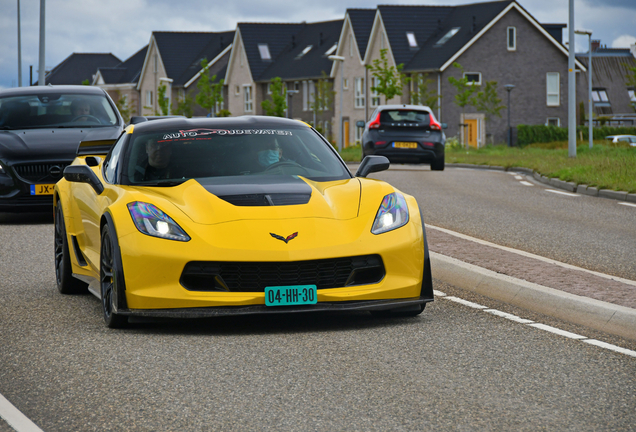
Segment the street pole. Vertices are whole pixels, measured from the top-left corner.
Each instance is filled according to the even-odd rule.
[[[510,84],[506,84],[504,87],[508,93],[508,147],[512,147],[512,139],[511,118],[511,92],[515,87],[514,85]]]
[[[593,147],[593,134],[592,111],[593,107],[592,94],[592,47],[591,43],[592,31],[581,30],[577,30],[574,34],[584,35],[588,35],[589,44],[588,61],[588,128],[589,148],[592,149]]]
[[[45,86],[45,0],[40,0],[40,28],[39,51],[39,63],[38,86]]]
[[[568,61],[568,157],[576,157],[576,94],[575,55],[574,10],[574,0],[569,0],[569,21],[568,25],[569,29],[569,44],[568,48],[569,52]]]
[[[17,19],[18,41],[18,87],[22,87],[22,71],[21,50],[21,29],[20,6],[20,0],[17,0]]]
[[[343,101],[344,79],[344,63],[345,57],[341,56],[333,55],[328,56],[329,60],[339,62],[340,66],[341,81],[340,98],[340,113],[339,118],[340,140],[338,146],[339,151],[342,151],[344,143],[343,115]]]

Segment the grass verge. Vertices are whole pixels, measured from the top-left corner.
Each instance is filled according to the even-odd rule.
[[[636,148],[621,143],[614,145],[602,141],[594,142],[594,147],[590,150],[587,143],[581,143],[577,148],[577,158],[568,158],[568,142],[557,142],[542,144],[532,144],[522,148],[501,146],[489,146],[479,149],[471,149],[467,150],[457,146],[446,146],[446,163],[464,163],[482,165],[502,166],[507,168],[516,167],[524,167],[532,169],[545,176],[604,189],[636,192]]]

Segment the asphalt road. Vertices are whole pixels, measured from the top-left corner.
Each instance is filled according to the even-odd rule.
[[[621,205],[615,200],[580,195],[570,196],[559,193],[546,192],[547,186],[533,181],[534,186],[525,186],[521,181],[531,182],[525,176],[520,180],[505,172],[455,168],[448,168],[441,173],[427,170],[403,171],[392,170],[373,174],[369,176],[387,181],[403,191],[417,197],[426,223],[445,228],[498,244],[525,251],[588,269],[629,279],[636,280],[636,207]]]
[[[136,430],[455,430],[636,430],[636,359],[514,322],[439,298],[418,318],[377,320],[364,313],[273,317],[229,318],[192,321],[142,321],[125,331],[109,330],[102,324],[99,300],[90,295],[60,296],[55,287],[53,265],[53,229],[50,218],[0,217],[0,393],[45,431]],[[468,294],[467,299],[594,338],[591,331],[525,312]],[[436,281],[435,288],[457,296],[467,294]],[[415,180],[392,172],[384,174],[407,183]],[[623,341],[625,347],[634,350],[633,343]]]

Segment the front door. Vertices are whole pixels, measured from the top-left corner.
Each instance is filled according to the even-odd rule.
[[[344,141],[343,148],[345,148],[349,147],[350,139],[350,135],[349,137],[350,132],[349,127],[349,120],[344,120],[343,123],[344,137]]]
[[[468,145],[477,148],[478,146],[478,119],[466,119],[465,122],[467,125],[466,129]]]

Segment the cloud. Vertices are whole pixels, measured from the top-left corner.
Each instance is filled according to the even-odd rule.
[[[636,44],[636,36],[628,35],[622,35],[612,41],[611,46],[613,48],[629,48],[631,44]]]

